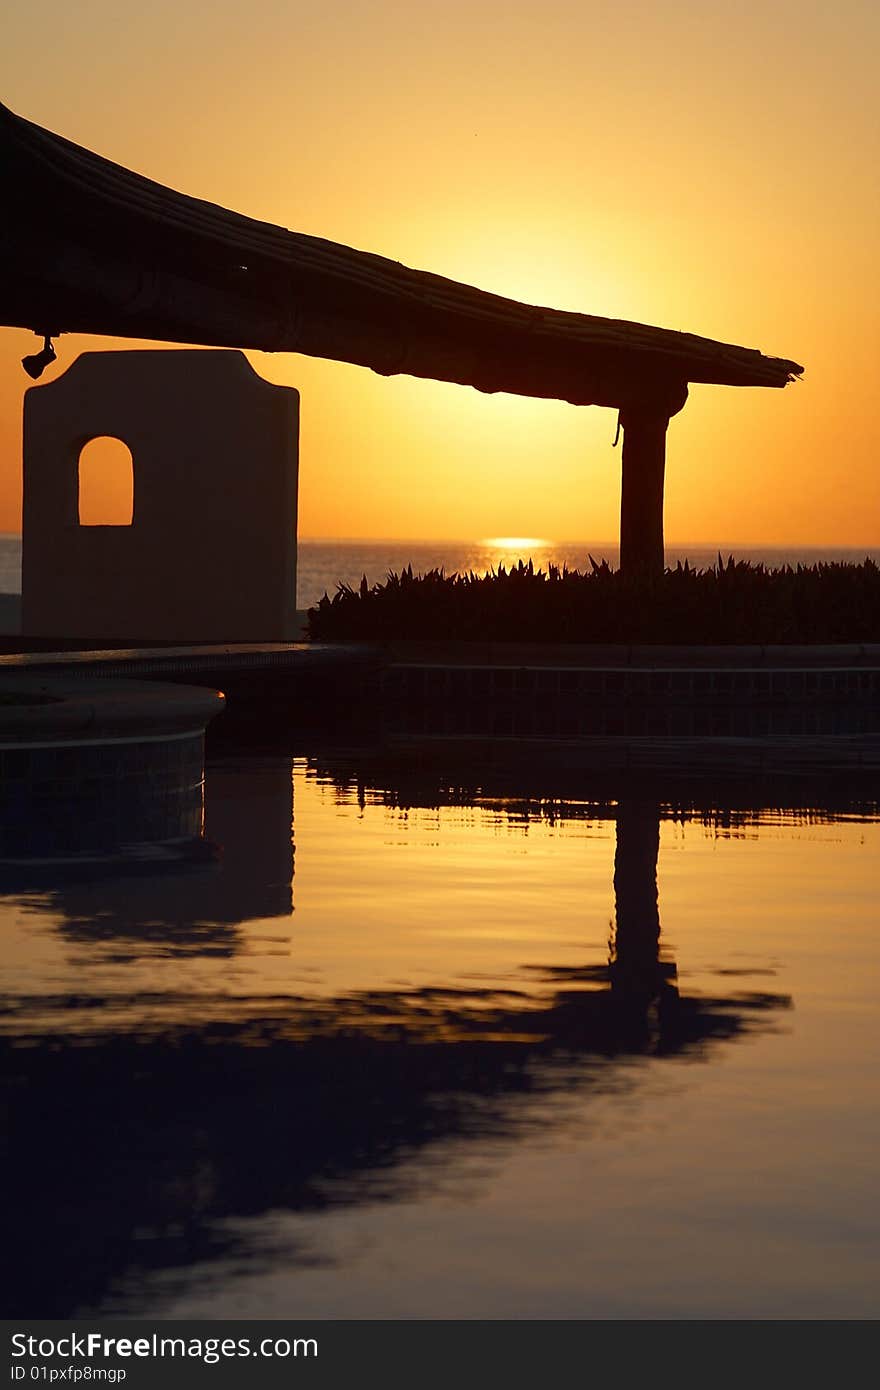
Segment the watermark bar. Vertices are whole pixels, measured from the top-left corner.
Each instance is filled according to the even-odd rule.
[[[830,1378],[845,1348],[850,1357],[868,1334],[874,1343],[877,1325],[867,1322],[605,1322],[586,1320],[435,1320],[118,1321],[97,1319],[72,1322],[35,1321],[2,1323],[8,1386],[92,1387],[113,1384],[140,1389],[185,1387],[261,1387],[443,1384],[546,1384],[561,1377],[612,1374],[617,1383],[667,1367],[679,1378],[688,1365],[711,1379],[714,1366],[748,1378],[757,1356],[784,1355],[789,1374],[826,1369]]]

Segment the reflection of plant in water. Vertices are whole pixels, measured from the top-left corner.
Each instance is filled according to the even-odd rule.
[[[842,819],[875,820],[880,814],[876,772],[867,768],[861,777],[856,769],[843,776],[726,775],[718,791],[695,778],[631,770],[626,774],[568,768],[557,761],[537,766],[528,759],[537,750],[523,744],[519,770],[491,762],[491,745],[467,746],[467,769],[449,770],[449,758],[462,755],[453,742],[451,754],[441,739],[429,744],[386,748],[354,758],[336,754],[311,755],[306,762],[306,776],[332,789],[340,804],[376,805],[399,811],[420,808],[456,807],[489,810],[506,817],[513,826],[539,821],[553,826],[568,821],[615,821],[619,800],[648,800],[657,803],[662,821],[699,824],[719,836],[770,823],[792,825],[832,824]],[[533,791],[536,783],[544,789],[541,795]]]

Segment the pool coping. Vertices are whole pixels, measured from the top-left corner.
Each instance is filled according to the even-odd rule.
[[[44,703],[0,705],[0,748],[46,747],[59,743],[93,744],[113,742],[158,741],[201,734],[210,720],[223,710],[226,697],[220,692],[206,687],[111,679],[3,672],[0,681],[1,690],[18,695],[34,695]]]

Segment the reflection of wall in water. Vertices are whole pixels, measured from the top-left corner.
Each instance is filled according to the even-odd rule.
[[[206,767],[205,779],[205,836],[218,853],[214,860],[183,868],[158,865],[152,873],[54,885],[52,895],[66,918],[65,929],[87,939],[128,939],[128,944],[147,939],[165,941],[189,952],[230,953],[237,949],[237,927],[242,921],[289,916],[292,910],[293,845],[292,836],[293,798],[290,761],[277,760]]]

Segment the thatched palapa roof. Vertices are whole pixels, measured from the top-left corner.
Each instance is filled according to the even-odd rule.
[[[675,395],[688,382],[783,387],[803,371],[797,363],[697,336],[640,324],[527,305],[321,238],[285,230],[168,189],[49,132],[0,106],[0,173],[5,211],[0,231],[0,322],[46,333],[76,332],[272,351],[291,351],[359,364],[384,375],[400,373],[470,385],[478,389],[620,407],[656,395]]]

